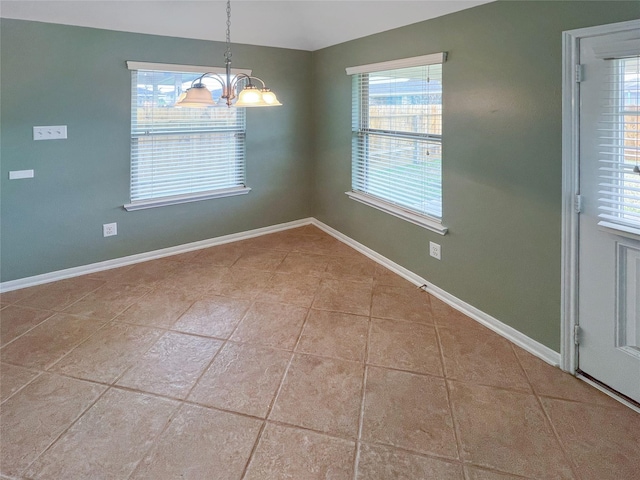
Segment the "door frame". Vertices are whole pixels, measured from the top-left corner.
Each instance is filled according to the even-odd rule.
[[[561,357],[560,366],[562,370],[575,375],[578,367],[578,351],[575,341],[575,333],[578,322],[578,283],[579,263],[578,259],[579,223],[579,172],[580,84],[578,79],[581,74],[579,67],[580,39],[608,34],[640,29],[640,19],[623,22],[596,26],[566,31],[562,35],[563,54],[562,59],[562,234],[561,257]]]

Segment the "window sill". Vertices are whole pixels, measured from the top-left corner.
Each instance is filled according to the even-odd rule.
[[[448,231],[447,227],[443,226],[438,220],[413,213],[394,205],[377,199],[371,196],[352,191],[345,193],[352,199],[397,217],[444,236]]]
[[[232,196],[248,194],[252,188],[246,187],[236,187],[227,189],[200,193],[199,194],[174,196],[140,201],[123,205],[124,209],[128,211],[134,211],[144,209],[160,207],[177,204],[195,202],[199,201]]]

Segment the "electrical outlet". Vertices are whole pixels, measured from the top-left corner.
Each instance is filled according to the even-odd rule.
[[[430,256],[431,256],[439,260],[441,259],[441,247],[440,245],[433,242],[429,242],[430,252]]]
[[[117,223],[111,223],[109,224],[103,224],[103,235],[104,237],[113,236],[117,235]]]

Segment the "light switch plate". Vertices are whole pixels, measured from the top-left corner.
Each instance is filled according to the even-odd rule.
[[[33,126],[33,140],[42,140],[67,139],[67,125],[61,125],[57,126]]]

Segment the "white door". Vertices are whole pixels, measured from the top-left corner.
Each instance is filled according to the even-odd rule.
[[[582,206],[579,219],[578,320],[579,325],[578,370],[640,404],[640,130],[640,31],[634,30],[580,39],[580,61],[583,76],[580,85],[579,189]]]

